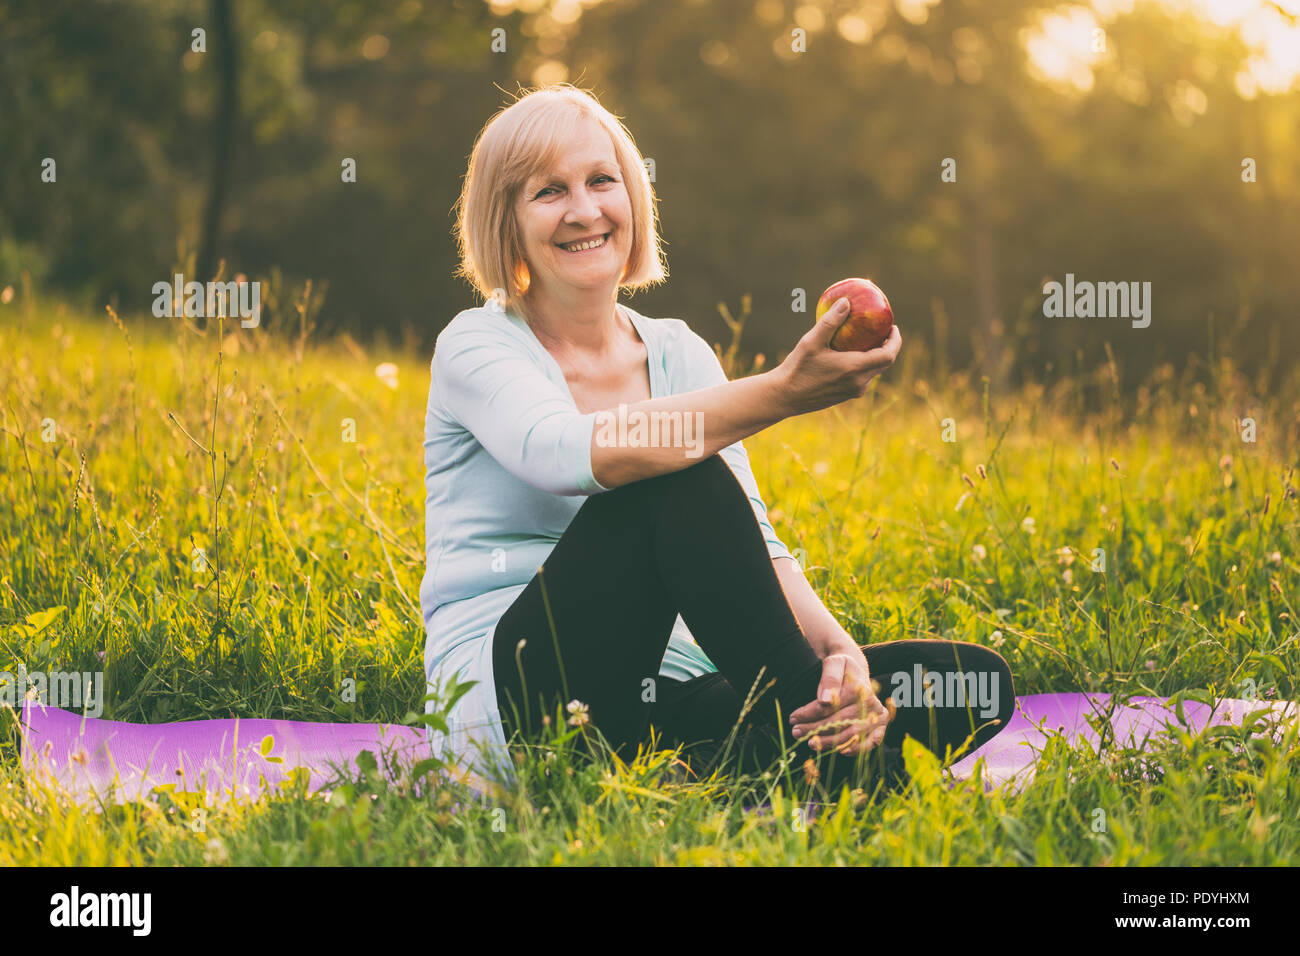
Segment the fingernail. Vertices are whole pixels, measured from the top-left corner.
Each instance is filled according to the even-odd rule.
[[[831,694],[830,690],[823,690],[819,696],[819,700],[824,703],[829,703],[831,699]]]
[[[842,297],[836,301],[836,310],[841,312],[847,309],[849,304],[847,298]]]
[[[803,736],[803,728],[795,728],[792,732],[792,737],[797,738]]]

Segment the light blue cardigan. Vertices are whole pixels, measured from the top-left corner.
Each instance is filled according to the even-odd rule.
[[[419,592],[426,636],[424,666],[430,693],[438,692],[449,675],[479,682],[457,704],[448,717],[449,734],[431,733],[433,755],[458,763],[472,785],[482,789],[482,775],[509,783],[514,778],[496,703],[492,665],[492,637],[498,620],[545,560],[587,496],[607,491],[592,475],[590,448],[596,413],[579,413],[560,367],[520,316],[491,305],[460,311],[437,337],[432,363],[424,446],[426,498],[426,569]],[[650,319],[620,303],[646,347],[652,399],[706,388],[728,381],[711,346],[679,319]],[[716,670],[678,615],[660,670],[660,675],[682,681]],[[741,441],[720,451],[749,497],[772,558],[792,556],[772,529]]]

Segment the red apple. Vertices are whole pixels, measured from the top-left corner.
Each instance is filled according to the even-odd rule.
[[[846,297],[849,301],[849,311],[847,317],[830,339],[830,348],[841,351],[865,351],[880,347],[889,337],[894,323],[892,309],[883,291],[871,281],[863,278],[846,278],[828,287],[817,302],[816,319],[820,320],[839,298]]]

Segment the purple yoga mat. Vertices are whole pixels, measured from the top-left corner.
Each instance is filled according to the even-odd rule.
[[[1017,697],[1016,711],[1006,726],[993,740],[950,766],[955,776],[961,780],[973,776],[978,759],[985,759],[984,776],[986,788],[1007,784],[1010,790],[1020,789],[1033,779],[1037,756],[1046,744],[1049,733],[1059,733],[1072,743],[1084,738],[1096,752],[1099,736],[1086,718],[1103,714],[1110,702],[1110,694],[1056,693]],[[1180,722],[1175,708],[1168,704],[1168,697],[1131,697],[1129,705],[1117,707],[1110,720],[1116,745],[1144,750],[1148,740],[1169,732],[1169,726],[1196,734],[1209,725],[1241,725],[1247,715],[1263,710],[1280,720],[1295,720],[1297,704],[1287,701],[1268,701],[1221,698],[1214,707],[1195,701],[1183,701],[1184,724]],[[1275,727],[1277,722],[1271,719],[1267,723]]]
[[[219,719],[153,724],[136,724],[89,717],[28,701],[23,708],[22,762],[28,774],[54,783],[79,800],[98,797],[119,803],[147,796],[153,788],[174,783],[176,792],[206,792],[216,799],[255,798],[268,788],[277,789],[296,766],[310,770],[308,791],[315,792],[337,777],[334,768],[339,766],[354,779],[358,773],[357,758],[362,751],[370,751],[390,781],[404,768],[431,755],[424,730],[403,725],[326,723],[271,719]],[[263,756],[262,743],[269,734],[274,738],[270,751]]]
[[[355,776],[357,756],[364,750],[372,751],[387,776],[431,755],[424,730],[400,725],[327,723],[264,719],[223,719],[155,724],[136,724],[92,718],[32,702],[24,705],[23,764],[28,774],[56,782],[74,798],[139,799],[160,785],[174,784],[177,792],[205,791],[215,799],[254,798],[267,788],[277,789],[290,769],[302,765],[310,770],[309,790],[315,792],[332,778],[331,762]],[[1051,731],[1062,733],[1072,742],[1082,736],[1095,746],[1097,735],[1085,718],[1109,702],[1106,694],[1061,693],[1019,696],[1015,713],[999,736],[952,766],[955,777],[966,779],[973,774],[976,761],[985,757],[985,787],[1008,784],[1019,788],[1032,778],[1036,757]],[[1119,744],[1138,747],[1165,730],[1167,720],[1179,727],[1176,714],[1161,698],[1141,697],[1118,709],[1111,721]],[[1295,718],[1295,703],[1222,699],[1215,708],[1191,700],[1183,705],[1190,732],[1197,732],[1209,724],[1240,724],[1246,714],[1263,709],[1283,717]],[[267,734],[274,737],[273,749],[265,757],[260,750]]]

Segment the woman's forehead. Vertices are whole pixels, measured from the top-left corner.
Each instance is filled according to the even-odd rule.
[[[533,178],[549,178],[553,177],[562,178],[566,172],[572,171],[576,173],[590,173],[616,165],[616,161],[611,153],[608,157],[602,156],[595,158],[588,156],[572,156],[564,158],[548,171],[544,169],[535,174]]]
[[[590,121],[579,125],[565,141],[540,159],[538,165],[530,175],[530,179],[558,176],[574,172],[589,173],[597,169],[616,166],[617,158],[608,134],[598,123]]]

